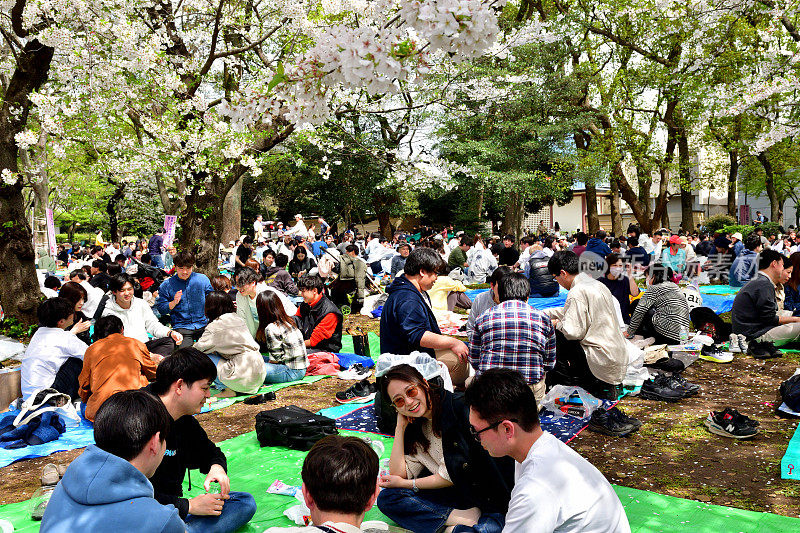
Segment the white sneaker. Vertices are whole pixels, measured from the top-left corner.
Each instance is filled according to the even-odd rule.
[[[729,351],[732,353],[743,353],[740,346],[739,335],[733,333],[730,335],[729,346]]]
[[[738,338],[738,343],[741,353],[747,353],[748,349],[748,343],[745,335],[739,333]]]

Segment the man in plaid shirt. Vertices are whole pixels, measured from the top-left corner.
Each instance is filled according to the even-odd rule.
[[[539,406],[545,394],[545,372],[553,368],[556,360],[556,346],[555,329],[547,315],[533,308],[527,303],[530,287],[528,279],[521,273],[506,275],[498,284],[498,295],[501,303],[487,311],[477,319],[474,331],[471,336],[469,356],[471,364],[480,372],[493,368],[506,368],[519,371],[533,390]]]

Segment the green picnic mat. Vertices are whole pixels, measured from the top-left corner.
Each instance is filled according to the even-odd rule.
[[[380,354],[380,338],[375,332],[368,332],[368,341],[370,349],[370,355],[376,362]],[[342,335],[342,346],[341,353],[354,353],[353,338],[351,335]]]
[[[795,531],[800,529],[800,519],[707,504],[701,502],[673,497],[626,487],[613,486],[624,507],[630,523],[632,533],[685,531],[714,533]]]
[[[268,392],[275,392],[284,388],[302,384],[313,383],[327,377],[326,375],[315,375],[313,376],[306,376],[300,380],[276,384],[266,385],[262,386],[256,394],[260,394]],[[207,412],[221,409],[242,401],[252,395],[243,395],[230,398],[220,398],[206,405],[201,412]]]
[[[791,531],[800,529],[800,519],[723,507],[619,486],[613,486],[625,508],[633,533],[664,531],[682,531],[720,533],[747,531],[759,532]],[[306,453],[282,448],[260,448],[254,431],[222,442],[220,446],[228,458],[229,474],[232,481],[232,490],[250,492],[255,497],[258,508],[253,520],[239,532],[260,532],[269,527],[292,525],[282,512],[297,503],[293,497],[265,493],[267,488],[277,479],[291,485],[301,485],[301,466]],[[38,531],[39,523],[29,519],[29,502],[0,506],[0,517],[10,520],[19,532]],[[340,434],[367,437],[384,445],[383,458],[388,458],[393,438],[342,430]],[[185,481],[186,495],[190,497],[201,493],[204,476],[195,470],[191,475],[193,486],[190,491]],[[366,520],[381,520],[392,523],[374,507],[366,516]]]

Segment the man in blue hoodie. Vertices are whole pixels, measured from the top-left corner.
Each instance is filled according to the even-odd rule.
[[[598,255],[604,259],[611,251],[610,247],[605,242],[605,238],[607,237],[607,233],[603,230],[598,230],[593,238],[589,239],[586,246],[585,252],[591,252]]]
[[[41,531],[47,533],[83,531],[117,533],[128,531],[147,533],[183,533],[187,528],[173,505],[164,506],[155,500],[153,487],[149,480],[160,464],[166,449],[166,438],[171,426],[171,418],[166,408],[157,398],[143,391],[123,391],[115,394],[103,403],[97,414],[94,425],[95,445],[89,446],[86,451],[70,464],[48,503],[42,520]]]
[[[731,287],[742,287],[755,276],[758,271],[758,264],[759,254],[762,250],[762,245],[760,237],[753,232],[744,240],[744,250],[736,257],[731,266],[729,274],[729,283]]]
[[[387,289],[388,297],[381,314],[380,329],[381,353],[408,354],[414,351],[423,351],[436,358],[436,351],[452,353],[459,359],[454,361],[440,357],[450,370],[452,376],[461,377],[461,371],[468,371],[467,362],[468,349],[465,343],[455,338],[442,335],[431,308],[430,299],[426,291],[430,290],[438,277],[438,273],[446,268],[446,264],[439,254],[431,248],[419,247],[410,253],[406,262],[403,275],[397,276],[393,282]]]
[[[204,311],[206,294],[214,290],[208,277],[204,274],[193,272],[195,257],[189,252],[181,251],[174,258],[176,274],[166,280],[160,285],[155,306],[161,315],[169,315],[173,331],[180,333],[183,337],[178,348],[189,347],[201,337],[208,322]]]

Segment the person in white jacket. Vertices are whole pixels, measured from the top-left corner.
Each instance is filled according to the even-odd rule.
[[[205,304],[205,313],[209,321],[200,339],[192,346],[207,354],[217,366],[218,379],[227,389],[221,392],[217,397],[232,397],[238,393],[255,394],[264,383],[267,368],[259,349],[259,345],[250,333],[244,319],[237,315],[233,302],[227,293],[220,291],[215,291],[206,295]]]
[[[295,215],[296,224],[285,232],[284,235],[288,235],[296,237],[300,237],[307,238],[308,230],[304,222],[303,217],[300,213]]]
[[[160,323],[154,314],[151,308],[143,299],[134,297],[134,279],[128,273],[120,273],[111,278],[110,287],[113,295],[107,302],[101,316],[113,315],[122,319],[125,336],[137,339],[145,344],[150,352],[165,356],[171,355],[176,346],[180,345],[183,338],[181,334]]]

